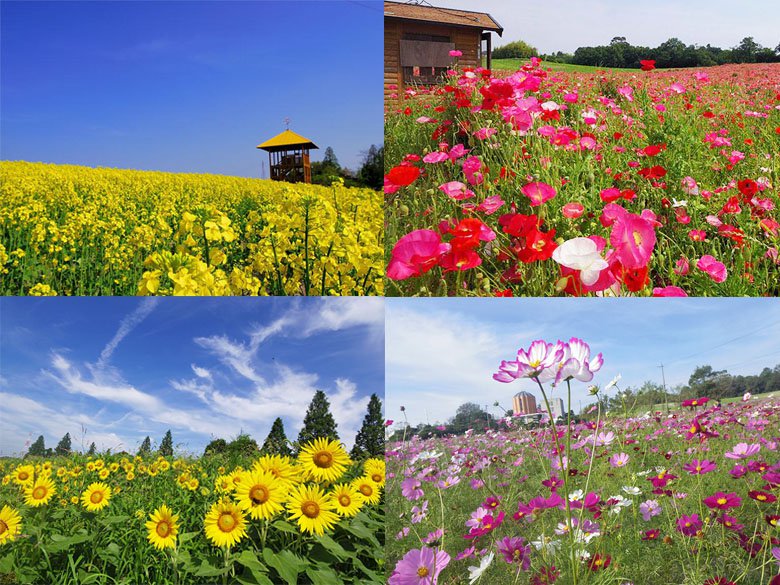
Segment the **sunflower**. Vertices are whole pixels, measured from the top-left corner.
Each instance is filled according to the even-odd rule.
[[[150,514],[150,520],[145,523],[148,533],[147,538],[153,546],[162,551],[165,547],[175,548],[178,529],[177,523],[179,516],[175,514],[164,504]]]
[[[339,518],[333,511],[336,507],[330,498],[317,486],[299,485],[292,490],[288,497],[287,508],[290,514],[290,519],[297,520],[300,531],[312,534],[323,535],[325,530],[329,530],[338,522]]]
[[[33,482],[34,478],[34,466],[30,465],[23,465],[16,468],[13,472],[13,481],[18,484],[24,486],[28,484]]]
[[[231,476],[227,475],[221,475],[216,478],[215,483],[215,487],[219,493],[225,493],[233,491],[235,487],[232,481]]]
[[[362,494],[367,503],[371,504],[375,504],[379,502],[381,495],[381,490],[380,486],[373,482],[371,478],[364,476],[352,481],[351,485]]]
[[[47,504],[56,491],[53,481],[48,477],[42,477],[26,487],[24,491],[26,504],[35,507]]]
[[[110,472],[108,468],[104,468],[100,470],[99,474],[98,474],[100,479],[107,479],[110,474]]]
[[[13,541],[20,532],[21,530],[21,518],[17,511],[5,504],[1,510],[0,508],[0,545],[1,545],[8,541]]]
[[[361,493],[355,488],[349,484],[338,484],[334,486],[333,491],[329,494],[335,507],[335,512],[342,517],[351,517],[356,515],[363,505],[365,500]]]
[[[246,536],[246,526],[245,517],[238,505],[227,500],[223,500],[212,505],[205,517],[205,532],[207,537],[216,546],[229,548]]]
[[[87,489],[83,493],[81,497],[82,505],[90,512],[98,511],[108,506],[111,496],[111,489],[107,484],[95,482],[89,485]]]
[[[300,469],[295,465],[290,457],[279,455],[265,455],[258,459],[253,466],[253,470],[265,471],[271,473],[279,480],[286,483],[291,486],[299,481],[300,477]]]
[[[249,472],[244,472],[242,479],[236,488],[234,495],[240,508],[248,512],[253,519],[270,519],[283,509],[283,504],[286,494],[286,485],[268,472],[254,470]]]
[[[305,470],[318,482],[326,481],[333,482],[337,480],[344,474],[347,466],[351,464],[351,460],[339,441],[325,438],[319,438],[303,447],[299,455],[299,461]]]
[[[364,466],[365,472],[365,476],[371,479],[376,484],[384,487],[386,470],[385,461],[379,459],[373,458],[366,460]]]

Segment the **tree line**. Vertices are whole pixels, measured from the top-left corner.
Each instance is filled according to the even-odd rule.
[[[579,47],[573,54],[558,51],[550,54],[540,55],[545,61],[614,68],[641,68],[640,60],[654,60],[657,68],[703,67],[727,64],[780,62],[780,43],[774,48],[763,47],[751,37],[745,37],[737,46],[727,49],[709,45],[687,45],[678,38],[671,38],[654,48],[631,45],[624,36],[613,37],[608,45]],[[494,50],[493,54],[494,58],[529,58],[537,54],[534,49],[522,41],[516,41]]]
[[[282,419],[277,417],[273,423],[269,433],[261,448],[249,434],[242,432],[230,441],[220,438],[212,440],[205,448],[203,457],[222,455],[233,457],[259,455],[281,455],[294,456],[298,451],[300,446],[319,438],[339,440],[336,423],[330,411],[330,405],[325,393],[318,390],[309,405],[296,443],[289,441],[286,435]],[[371,457],[384,457],[384,424],[381,401],[376,394],[372,394],[369,400],[367,411],[360,429],[356,436],[350,455],[355,460]],[[45,441],[42,435],[30,446],[25,457],[36,456],[44,457],[59,456],[69,456],[73,454],[70,434],[66,433],[54,450],[45,447]],[[136,454],[142,457],[157,455],[168,457],[173,456],[174,446],[172,434],[169,429],[165,434],[157,449],[153,451],[151,438],[146,435]],[[86,454],[90,456],[97,454],[96,444],[92,442]],[[110,450],[103,454],[110,455]]]
[[[312,183],[328,186],[340,180],[348,187],[365,187],[377,190],[382,188],[384,176],[383,146],[372,145],[363,154],[362,166],[356,172],[341,166],[333,149],[329,145],[325,150],[323,160],[311,163]]]

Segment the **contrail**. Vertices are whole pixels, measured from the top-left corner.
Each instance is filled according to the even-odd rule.
[[[143,300],[137,309],[123,319],[116,333],[109,343],[105,346],[101,353],[97,364],[98,368],[104,367],[121,341],[149,315],[155,308],[159,300],[155,298],[149,298]]]

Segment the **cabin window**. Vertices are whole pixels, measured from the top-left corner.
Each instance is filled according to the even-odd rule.
[[[411,83],[425,85],[440,84],[454,59],[448,53],[456,47],[449,36],[412,33],[405,33],[400,43],[400,62],[403,72],[404,83]]]

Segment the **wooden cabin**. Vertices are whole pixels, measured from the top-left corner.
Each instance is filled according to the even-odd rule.
[[[309,150],[319,148],[312,141],[286,128],[286,130],[281,133],[257,146],[257,148],[269,152],[269,159],[270,179],[278,181],[311,183],[311,168]]]
[[[462,51],[462,56],[456,59],[461,66],[476,67],[482,65],[482,58],[486,56],[486,65],[490,69],[492,46],[491,33],[496,32],[500,38],[504,29],[487,13],[437,7],[426,4],[418,4],[384,1],[385,42],[384,53],[384,93],[386,102],[395,96],[402,97],[406,87],[413,85],[429,85],[441,82],[446,71],[456,60],[448,54],[453,50]]]

